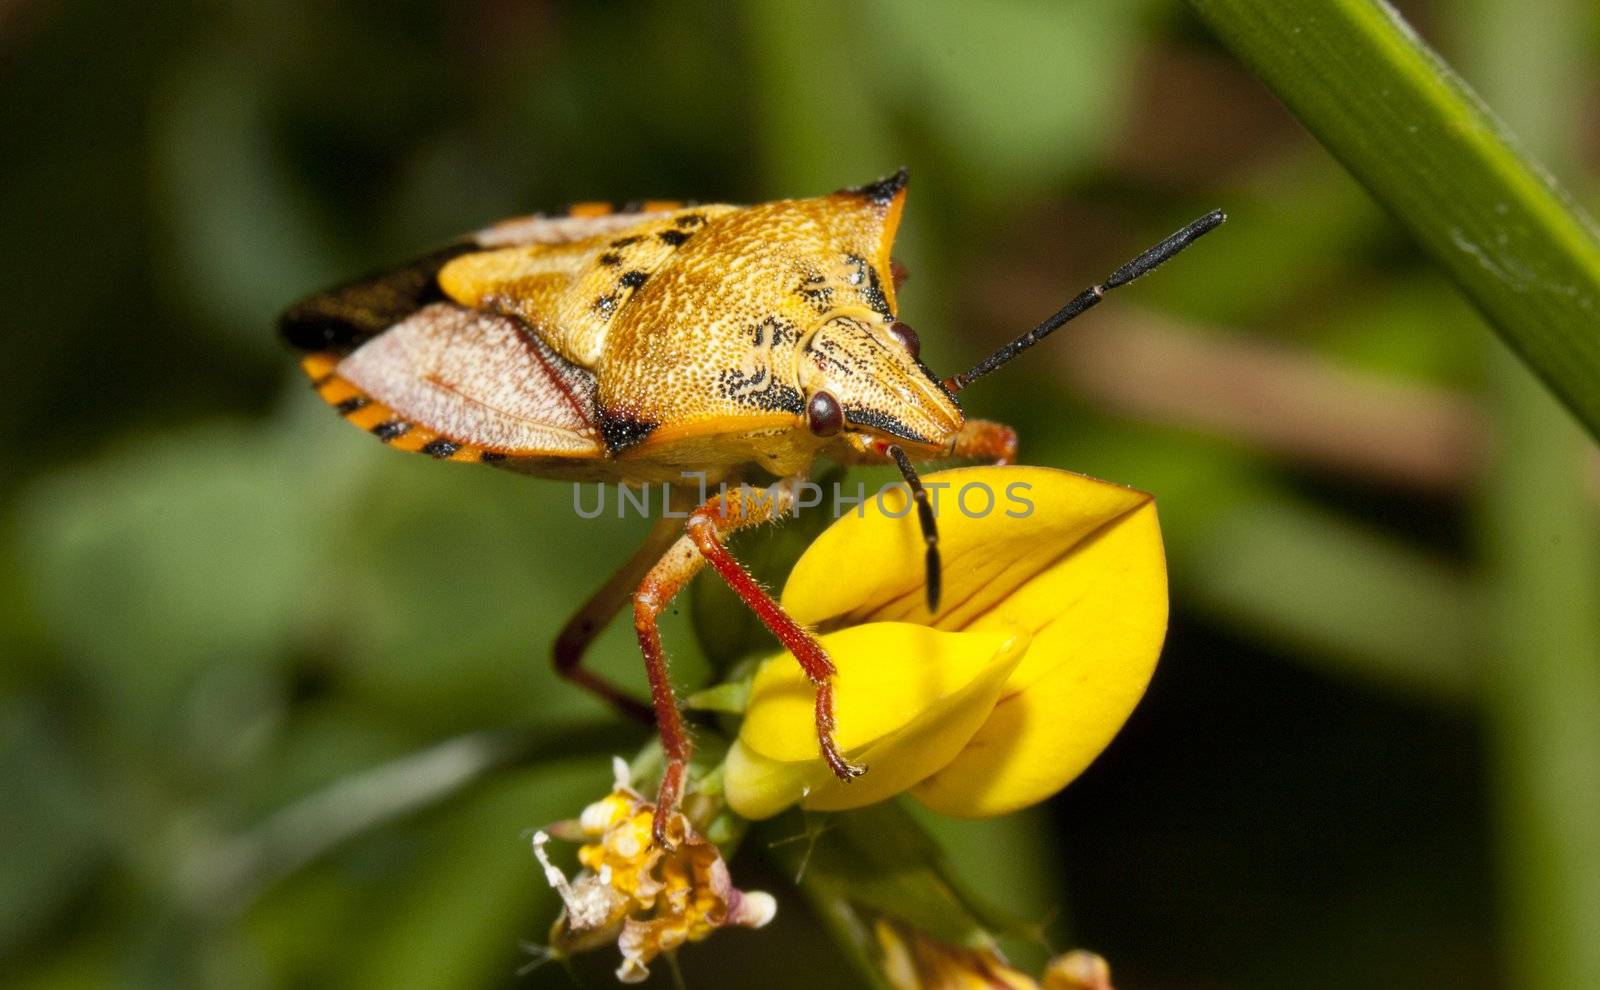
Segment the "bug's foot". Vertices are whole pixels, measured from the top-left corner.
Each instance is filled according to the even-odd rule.
[[[830,734],[822,739],[822,754],[830,769],[841,782],[848,783],[862,776],[868,771],[868,767],[862,764],[850,763],[838,750]]]
[[[675,845],[669,834],[669,828],[673,811],[666,805],[658,803],[653,814],[652,825],[652,836],[657,846],[666,851],[671,851],[675,849]]]
[[[816,729],[821,752],[829,768],[841,782],[848,783],[868,772],[866,766],[849,762],[839,750],[834,737],[834,717],[832,684],[826,680],[820,680],[816,685],[815,712]]]

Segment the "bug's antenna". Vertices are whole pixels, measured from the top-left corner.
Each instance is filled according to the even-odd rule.
[[[1200,237],[1225,222],[1226,216],[1222,210],[1214,210],[1185,226],[1159,243],[1117,269],[1102,283],[1086,289],[1055,313],[1029,331],[1002,347],[968,371],[946,379],[943,384],[950,392],[958,392],[975,380],[1003,366],[1063,325],[1100,302],[1107,291],[1126,284],[1152,271]]]
[[[937,611],[941,595],[942,571],[936,519],[930,499],[907,454],[897,445],[889,445],[887,451],[894,460],[908,486],[917,507],[919,521],[925,544],[925,582],[927,607],[930,612]]]

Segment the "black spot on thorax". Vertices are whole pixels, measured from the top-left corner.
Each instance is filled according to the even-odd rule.
[[[824,274],[814,272],[804,276],[795,291],[820,315],[832,308],[833,288],[829,283],[828,277]]]
[[[602,438],[609,453],[613,456],[644,441],[659,427],[659,423],[637,418],[625,413],[612,413],[602,408],[597,410],[597,418]]]
[[[803,395],[793,386],[780,381],[772,369],[777,362],[772,353],[777,349],[794,347],[798,341],[798,330],[794,324],[775,316],[771,316],[750,326],[752,370],[747,372],[740,368],[726,368],[719,371],[715,386],[719,396],[746,407],[766,411],[780,411],[798,414],[803,410]]]
[[[864,302],[876,312],[888,319],[893,319],[893,313],[888,304],[878,272],[865,258],[854,254],[846,254],[846,262],[853,270],[850,280],[852,285],[857,286]]]

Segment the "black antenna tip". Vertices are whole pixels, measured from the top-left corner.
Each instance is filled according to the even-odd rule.
[[[1102,289],[1110,289],[1124,285],[1150,272],[1181,251],[1197,239],[1219,226],[1227,219],[1225,212],[1220,209],[1215,209],[1181,228],[1156,245],[1114,271],[1102,285]]]
[[[1090,287],[1074,297],[1062,308],[1029,331],[1005,345],[966,372],[945,379],[942,384],[946,391],[953,394],[962,390],[972,382],[1004,365],[1065,324],[1099,303],[1108,290],[1124,285],[1152,271],[1200,237],[1221,225],[1228,218],[1222,210],[1216,209],[1191,222],[1137,257],[1116,269],[1103,283]]]
[[[1207,233],[1223,224],[1229,218],[1223,209],[1214,209],[1191,223],[1188,228],[1194,228],[1190,241]]]

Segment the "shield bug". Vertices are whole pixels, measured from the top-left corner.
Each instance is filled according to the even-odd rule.
[[[690,750],[657,629],[657,617],[703,566],[709,563],[793,655],[816,687],[815,724],[820,752],[841,780],[866,770],[847,761],[833,742],[832,663],[823,648],[762,589],[723,544],[728,533],[792,511],[797,487],[816,459],[897,465],[912,493],[926,545],[927,606],[938,611],[940,578],[936,520],[914,465],[919,459],[968,458],[1007,463],[1016,455],[1016,433],[1004,424],[964,418],[956,395],[1100,301],[1107,291],[1147,273],[1225,220],[1220,210],[1196,220],[1069,301],[1063,308],[965,373],[942,379],[920,361],[917,333],[899,319],[895,293],[904,271],[889,256],[906,197],[905,169],[889,178],[829,195],[742,207],[649,202],[619,208],[584,203],[559,216],[537,215],[499,223],[402,267],[315,294],[286,310],[279,323],[287,341],[308,353],[302,363],[320,396],[348,420],[393,447],[451,461],[478,462],[542,477],[681,485],[688,471],[714,485],[767,475],[782,479],[769,489],[728,487],[683,516],[659,520],[639,552],[581,607],[557,638],[553,659],[561,675],[658,727],[667,759],[657,805],[659,826],[679,800]],[[582,654],[601,628],[630,603],[652,693],[649,706],[582,666]]]

